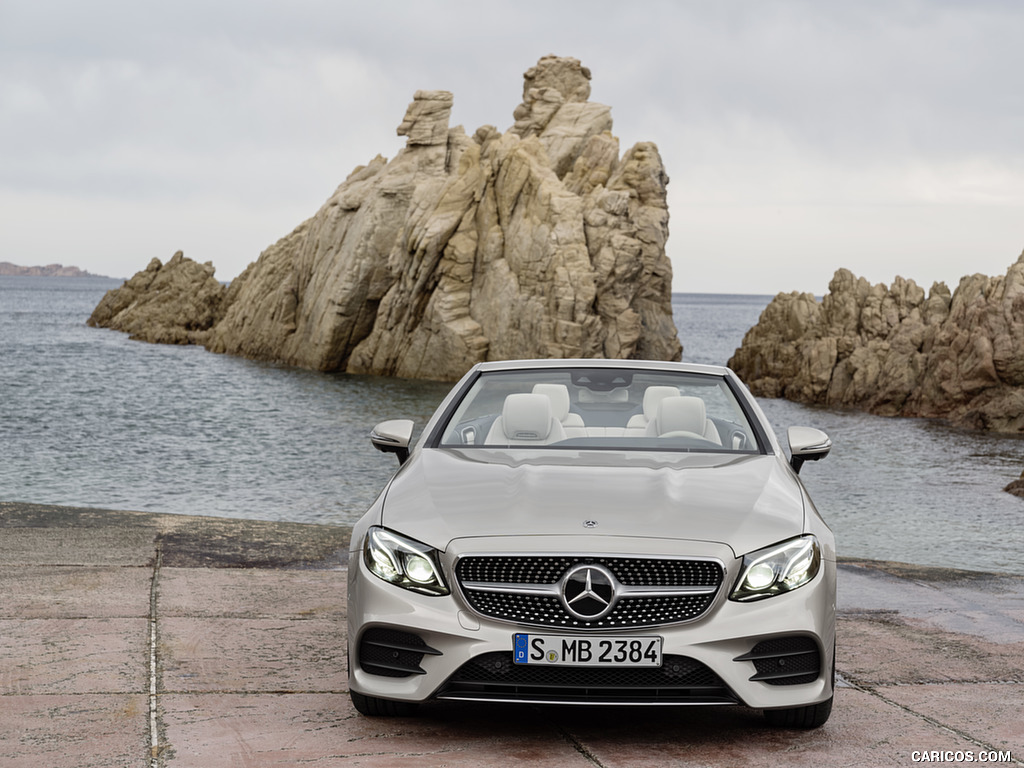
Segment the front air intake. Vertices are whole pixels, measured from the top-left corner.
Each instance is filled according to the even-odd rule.
[[[491,652],[475,658],[458,669],[435,696],[440,699],[567,704],[632,704],[655,705],[706,704],[737,704],[737,698],[714,672],[697,660],[682,656],[666,655],[661,668],[597,668],[515,664],[511,652]]]
[[[399,630],[378,627],[369,629],[363,634],[358,647],[359,663],[362,670],[370,674],[388,677],[403,677],[426,674],[420,665],[424,655],[442,655],[439,651],[430,647],[417,635]]]
[[[794,685],[814,682],[819,676],[821,668],[820,652],[817,644],[812,638],[803,636],[776,638],[760,642],[749,653],[734,659],[739,662],[752,661],[757,672],[749,680],[763,682],[770,685]]]

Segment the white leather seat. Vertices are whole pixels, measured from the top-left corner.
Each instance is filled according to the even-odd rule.
[[[689,436],[700,437],[721,446],[721,439],[713,423],[706,417],[706,405],[700,397],[677,396],[660,399],[655,417],[648,425],[646,429],[647,436],[667,437],[676,436]]]
[[[648,425],[655,417],[660,402],[667,397],[676,397],[680,396],[679,390],[672,386],[648,386],[644,393],[643,402],[643,413],[632,416],[627,423],[625,435],[644,436]]]
[[[538,383],[533,386],[533,393],[546,395],[552,403],[552,416],[562,424],[567,438],[578,437],[586,437],[588,433],[583,420],[579,414],[570,412],[570,398],[567,386],[562,384]]]
[[[502,413],[494,423],[488,433],[485,444],[490,445],[544,445],[566,439],[566,434],[561,424],[552,414],[551,400],[545,395],[534,393],[521,393],[507,396],[504,402]]]

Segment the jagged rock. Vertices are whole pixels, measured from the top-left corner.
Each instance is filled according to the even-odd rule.
[[[1003,490],[1006,492],[1019,497],[1024,498],[1024,472],[1020,477],[1010,482]]]
[[[799,402],[857,408],[888,416],[942,417],[965,427],[1012,433],[1024,432],[1024,358],[1017,352],[1024,348],[1024,253],[1004,276],[992,278],[977,274],[964,277],[952,295],[944,283],[935,283],[928,295],[912,281],[897,277],[891,286],[873,285],[842,268],[836,272],[820,305],[811,294],[779,294],[763,312],[757,325],[749,330],[729,364],[757,395],[788,398]]]
[[[119,288],[107,292],[86,322],[89,326],[110,328],[128,333],[134,339],[155,343],[185,344],[204,343],[207,331],[221,318],[226,287],[214,278],[214,267],[209,262],[201,264],[187,258],[179,251],[165,264],[154,258],[146,268],[129,279]]]
[[[405,118],[397,130],[398,136],[407,136],[407,146],[434,146],[447,144],[448,126],[453,100],[452,93],[445,91],[417,91],[414,96],[414,101],[410,104]]]
[[[408,143],[390,162],[379,156],[351,173],[315,215],[272,246],[231,283],[218,308],[222,316],[206,335],[192,335],[213,350],[318,369],[455,380],[476,361],[525,357],[599,357],[679,359],[682,351],[671,315],[671,264],[664,251],[668,234],[667,177],[655,144],[639,143],[620,157],[608,106],[588,103],[590,72],[575,59],[548,56],[525,73],[523,103],[515,111],[515,125],[505,135],[486,125],[468,137],[461,127],[448,128],[453,95],[444,91],[417,91],[398,130]]]

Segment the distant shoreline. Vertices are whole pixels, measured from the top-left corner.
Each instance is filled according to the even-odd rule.
[[[107,277],[102,275],[97,275],[73,266],[66,266],[56,263],[43,266],[21,266],[8,262],[0,262],[0,276],[59,277]]]

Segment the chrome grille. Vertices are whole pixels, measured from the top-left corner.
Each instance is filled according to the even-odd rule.
[[[713,602],[724,578],[723,566],[717,560],[702,559],[558,555],[554,556],[473,556],[462,557],[456,565],[455,573],[463,595],[472,608],[483,615],[520,624],[581,629],[600,629],[653,626],[694,620],[706,612]],[[561,594],[561,581],[568,571],[579,564],[603,566],[615,576],[616,602],[610,613],[594,621],[571,615]]]

